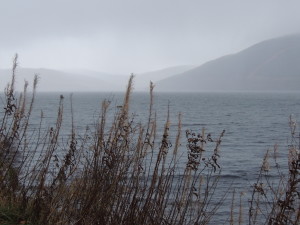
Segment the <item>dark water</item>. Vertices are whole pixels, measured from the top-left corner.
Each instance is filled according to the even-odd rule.
[[[220,151],[221,156],[220,161],[222,169],[222,178],[221,190],[226,191],[230,184],[235,188],[237,192],[245,192],[244,200],[250,198],[249,190],[254,182],[266,150],[278,143],[279,158],[279,162],[284,168],[287,163],[287,147],[289,143],[290,134],[289,123],[289,118],[292,114],[296,119],[300,119],[300,93],[194,93],[186,94],[156,93],[154,97],[154,109],[157,113],[158,129],[162,130],[166,118],[169,104],[171,123],[171,131],[175,136],[177,131],[178,113],[182,114],[182,125],[183,134],[186,129],[190,129],[200,133],[203,127],[216,138],[223,130],[226,130],[222,143]],[[123,95],[120,93],[113,94],[109,93],[73,93],[73,104],[75,120],[75,124],[78,130],[83,129],[88,125],[92,126],[97,119],[101,106],[101,102],[105,99],[111,100],[113,107],[122,104]],[[41,109],[43,110],[46,123],[50,124],[55,122],[60,94],[56,93],[38,93],[34,114],[39,115]],[[131,111],[135,116],[136,121],[146,123],[149,105],[149,95],[145,93],[134,93],[131,100]],[[64,128],[67,133],[71,123],[69,94],[64,94],[65,107]],[[229,207],[226,205],[220,209],[220,215],[223,215],[218,223],[227,219]],[[113,108],[108,112],[111,117],[115,114],[116,110]],[[182,139],[184,143],[185,135],[182,135]],[[183,145],[181,151],[186,151]],[[184,161],[182,167],[185,167]]]

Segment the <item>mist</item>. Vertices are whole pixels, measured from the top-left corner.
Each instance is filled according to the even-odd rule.
[[[70,0],[43,2],[35,0],[30,0],[22,2],[13,0],[2,3],[0,10],[0,24],[2,29],[0,39],[0,68],[5,69],[10,68],[14,54],[19,53],[19,68],[35,68],[38,74],[40,68],[60,71],[62,73],[76,72],[86,78],[95,73],[113,75],[117,88],[123,85],[123,79],[134,73],[137,77],[145,73],[184,66],[195,67],[222,56],[236,53],[252,45],[267,39],[288,35],[300,32],[300,16],[298,12],[300,1],[258,1],[244,2],[233,0],[224,2],[216,1],[198,1],[194,0],[187,2],[176,0],[154,1],[141,1],[135,0],[123,1],[119,0],[105,1],[87,0],[89,1]],[[97,79],[102,80],[103,75],[96,75]],[[122,82],[118,82],[121,78]]]

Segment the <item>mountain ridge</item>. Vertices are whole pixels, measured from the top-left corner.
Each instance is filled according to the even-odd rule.
[[[186,92],[209,91],[252,91],[299,90],[300,78],[300,35],[298,34],[263,41],[249,47],[237,53],[223,56],[205,63],[193,69],[160,81],[156,83],[157,91],[182,91]]]
[[[116,92],[125,91],[130,75],[115,75],[109,73],[85,70],[80,70],[66,71],[54,69],[42,68],[35,68],[17,67],[16,74],[16,90],[23,90],[24,80],[28,81],[30,86],[32,82],[35,74],[39,75],[38,91],[47,92],[96,92],[100,91],[109,92]],[[148,91],[150,80],[154,82],[158,81],[161,78],[165,78],[170,76],[187,70],[194,66],[176,66],[139,74],[135,75],[134,84],[134,89],[138,91]],[[11,77],[11,69],[0,69],[0,92],[3,91],[6,86],[10,81]]]

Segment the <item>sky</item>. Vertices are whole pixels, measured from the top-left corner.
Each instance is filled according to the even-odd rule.
[[[138,73],[156,70],[179,65],[200,65],[205,62],[227,54],[232,54],[263,40],[295,33],[300,33],[300,0],[253,0],[249,1],[233,0],[108,0],[30,0],[23,1],[17,0],[0,0],[0,68],[10,68],[15,52],[19,54],[19,63],[21,67],[73,70],[83,69],[118,74]]]

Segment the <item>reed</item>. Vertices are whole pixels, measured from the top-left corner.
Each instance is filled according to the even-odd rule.
[[[153,110],[154,100],[153,95],[154,85],[150,82],[149,105],[148,117],[144,124],[137,123],[129,111],[134,75],[130,77],[122,105],[117,107],[112,106],[110,101],[103,101],[100,113],[94,126],[82,131],[76,130],[73,113],[72,96],[70,98],[71,105],[69,135],[67,140],[62,138],[62,127],[64,127],[64,96],[59,96],[56,122],[52,125],[44,125],[44,112],[41,112],[40,118],[32,118],[38,83],[38,75],[34,78],[32,91],[28,93],[28,82],[25,82],[23,91],[18,95],[15,89],[18,59],[17,54],[13,62],[11,81],[5,89],[1,108],[0,133],[0,224],[79,224],[209,224],[226,197],[225,193],[220,200],[213,199],[219,183],[221,169],[219,149],[225,130],[215,139],[203,129],[199,133],[191,130],[181,131],[181,115],[178,115],[177,130],[170,130],[170,113],[168,108],[162,135],[157,131],[156,114]],[[248,215],[244,215],[243,192],[237,199],[235,190],[232,195],[228,224],[300,224],[300,177],[300,139],[296,121],[290,117],[291,139],[289,147],[288,172],[282,171],[277,161],[278,146],[266,152],[256,181],[253,185],[249,206]],[[111,108],[116,108],[113,120],[107,120]],[[181,161],[187,162],[183,169],[179,165]],[[181,147],[181,143],[186,143],[186,148]]]
[[[220,171],[219,156],[219,148],[224,131],[214,141],[210,134],[206,135],[204,130],[198,134],[191,131],[186,131],[186,137],[187,147],[184,154],[180,145],[182,141],[181,118],[179,114],[177,130],[173,136],[170,127],[169,109],[161,138],[157,133],[156,115],[153,111],[153,83],[150,84],[149,115],[145,124],[137,123],[129,113],[130,102],[133,82],[133,74],[129,80],[122,106],[116,108],[116,113],[112,122],[107,119],[108,111],[112,107],[109,101],[103,101],[100,115],[94,127],[85,130],[84,134],[76,130],[73,117],[73,107],[71,107],[70,118],[72,123],[68,140],[62,139],[61,134],[64,123],[64,96],[59,96],[56,123],[50,127],[43,127],[43,111],[40,118],[31,118],[35,100],[39,76],[35,76],[31,98],[27,90],[28,82],[24,86],[24,90],[18,97],[14,88],[16,78],[17,60],[17,55],[13,61],[12,78],[4,93],[4,101],[0,132],[0,224],[208,224],[222,202],[223,198],[213,203],[213,195],[218,184]],[[186,168],[179,168],[179,160],[186,160]],[[32,126],[31,120],[40,121],[39,126]]]
[[[299,132],[297,132],[297,123],[291,116],[290,120],[291,138],[288,148],[288,171],[282,171],[277,161],[277,156],[278,146],[275,144],[273,151],[269,150],[266,153],[261,166],[259,175],[256,182],[253,187],[252,197],[250,201],[249,214],[249,224],[291,224],[295,225],[300,223],[300,181],[299,177],[300,171],[300,144],[299,140],[300,140]],[[271,174],[271,170],[276,171]],[[275,181],[272,177],[276,177]]]

